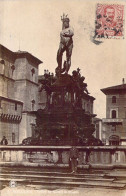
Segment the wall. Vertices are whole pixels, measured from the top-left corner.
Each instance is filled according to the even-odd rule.
[[[7,136],[6,137],[8,141],[8,145],[14,145],[12,144],[16,145],[19,144],[19,123],[13,122],[1,122],[0,120],[0,131],[1,129],[0,134],[0,141],[2,140],[3,136]],[[15,135],[15,141],[13,144],[12,139],[12,133],[16,134]]]
[[[35,110],[39,109],[38,108],[38,85],[35,84],[29,81],[25,80],[20,80],[22,81],[15,81],[15,99],[17,99],[23,102],[24,103],[23,106],[23,111],[32,111],[32,100],[35,100],[34,109]]]
[[[6,137],[8,141],[8,144],[14,144],[19,144],[19,124],[21,120],[22,115],[22,111],[23,105],[21,103],[14,101],[6,99],[1,98],[1,102],[0,115],[0,141],[2,140],[3,136],[7,136]],[[12,140],[12,133],[15,134],[15,142],[13,143]],[[15,105],[16,103],[16,107],[15,109]]]
[[[12,101],[7,99],[1,98],[0,97],[1,103],[1,113],[11,115],[17,115],[21,117],[22,115],[22,110],[23,104],[22,104],[19,102],[13,101],[12,99]],[[15,109],[15,105],[16,103],[16,107]]]
[[[37,110],[38,108],[38,66],[34,65],[31,63],[25,58],[17,58],[15,62],[15,66],[16,68],[14,73],[15,85],[15,98],[23,102],[24,103],[23,107],[23,111],[28,111]],[[34,109],[33,109],[32,105],[32,100],[36,101],[35,102],[34,105]],[[31,70],[34,69],[35,71],[35,72],[32,77],[32,73]]]
[[[47,95],[45,90],[42,90],[42,92],[38,92],[38,108],[40,109],[44,109],[46,105],[47,101]]]
[[[27,96],[26,98],[26,89],[27,91],[26,86],[26,80],[22,80],[20,81],[15,81],[14,87],[15,91],[15,99],[19,100],[23,102],[23,110],[26,110],[27,105],[25,104]]]
[[[27,137],[26,126],[27,128],[27,113],[22,113],[22,119],[19,125],[19,131],[20,129],[19,134],[19,144],[22,143],[22,140]]]
[[[113,109],[118,109],[118,118],[126,118],[126,94],[115,94],[111,95],[107,95],[106,98],[106,118],[110,118],[111,117],[110,110]],[[116,96],[117,100],[116,98],[116,103],[112,103],[112,96]]]
[[[25,58],[17,58],[14,65],[15,65],[15,70],[13,76],[13,77],[15,80],[26,79],[32,81],[36,83],[38,83],[38,66],[36,65],[34,65],[30,62],[24,57]],[[35,72],[32,75],[32,71],[31,71],[33,68]]]
[[[120,123],[114,122],[113,124],[113,128],[112,126],[112,122],[110,123],[104,123],[104,127],[105,129],[104,134],[106,139],[106,143],[109,144],[109,137],[113,135],[119,136],[120,139],[125,139],[126,141],[126,93],[122,92],[119,92],[121,93],[108,95],[106,97],[106,118],[112,119],[112,110],[116,110],[116,117],[117,119],[121,119],[122,121],[122,123]],[[116,103],[112,103],[112,97],[115,96],[116,96]],[[123,144],[121,141],[120,144]],[[114,131],[114,127],[115,125],[115,129]]]
[[[105,124],[104,122],[103,127],[104,125],[104,131],[103,129],[105,136],[105,137],[107,141],[107,143],[109,143],[108,140],[109,142],[109,138],[111,135],[115,135],[119,136],[120,139],[126,139],[126,127],[125,127],[121,125],[116,125],[116,129],[114,132],[114,128],[113,130],[112,125],[108,124]]]
[[[28,113],[27,116],[27,137],[33,136],[32,135],[32,124],[34,124],[35,126],[36,121],[35,123],[36,118],[37,117],[33,114]]]
[[[12,78],[13,78],[13,73],[12,69],[13,71],[12,67],[13,63],[10,62],[4,58],[5,59],[0,58],[0,62],[2,60],[4,60],[4,63],[0,63],[0,73],[7,77]]]
[[[0,146],[0,158],[1,162],[4,161],[4,163],[10,161],[8,162],[13,162],[13,165],[17,165],[17,163],[18,163],[24,166],[26,165],[29,166],[58,166],[59,163],[61,167],[62,166],[69,166],[69,156],[70,148],[72,147],[63,146],[65,147],[55,146],[5,146]],[[85,164],[86,165],[91,168],[102,168],[106,169],[110,168],[110,169],[114,168],[118,167],[117,168],[121,167],[126,168],[126,147],[120,148],[122,147],[116,147],[112,146],[106,147],[108,146],[97,147],[93,147],[87,146],[89,147],[77,147],[78,151],[78,166],[85,167]]]
[[[15,53],[15,54],[2,46],[0,53],[0,96],[1,96],[15,100],[15,102],[7,101],[3,100],[5,101],[0,102],[0,139],[5,135],[9,141],[9,144],[12,144],[12,132],[16,134],[16,139],[15,144],[18,144],[23,141],[21,140],[29,136],[31,136],[31,123],[34,123],[35,119],[34,115],[31,114],[27,112],[25,111],[30,111],[37,110],[38,108],[38,60],[37,60],[29,54],[29,56],[27,52],[21,52]],[[16,100],[24,102],[23,103],[23,105],[17,104],[17,110],[15,110],[15,106]],[[19,116],[20,117],[20,121],[16,121],[15,118]],[[22,114],[22,110],[26,112]],[[1,119],[3,118],[2,117],[6,116],[6,118]],[[21,119],[22,116],[22,121]]]
[[[93,114],[93,102],[90,100],[82,99],[82,108],[86,110],[85,111],[90,113]]]
[[[5,77],[0,74],[0,96],[7,97],[13,99],[14,97],[14,80],[10,79]]]
[[[19,126],[19,131],[20,129],[19,136],[19,143],[22,143],[22,140],[28,137],[31,137],[32,135],[32,124],[36,124],[35,123],[36,116],[33,114],[27,112],[23,112],[22,115],[22,120]]]
[[[14,96],[14,82],[13,77],[14,69],[13,71],[12,66],[14,66],[13,63],[10,62],[6,59],[0,58],[0,62],[1,62],[2,59],[3,63],[0,63],[0,91],[0,96],[6,96],[4,97],[12,98],[13,100]]]
[[[16,59],[14,64],[15,66],[15,70],[13,76],[14,80],[25,79],[26,79],[26,75],[27,71],[26,73],[27,66],[26,68],[27,61],[26,58],[20,58]]]
[[[25,97],[26,95],[26,100],[25,104],[27,107],[29,112],[30,111],[34,111],[38,109],[38,85],[31,83],[28,81],[26,83],[26,88],[27,88],[26,93]],[[32,100],[34,100],[35,101],[34,106],[33,108],[32,105]]]
[[[26,69],[26,79],[27,79],[36,83],[38,83],[38,66],[35,65],[27,60]]]

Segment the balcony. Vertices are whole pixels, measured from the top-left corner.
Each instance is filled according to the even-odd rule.
[[[102,121],[104,123],[117,123],[122,124],[123,120],[124,119],[118,118],[113,118],[115,119],[109,118],[103,118]]]

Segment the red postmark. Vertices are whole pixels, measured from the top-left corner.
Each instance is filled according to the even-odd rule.
[[[98,38],[102,38],[123,37],[123,29],[124,11],[124,5],[113,5],[101,4],[97,4],[96,15],[95,33],[95,37]]]

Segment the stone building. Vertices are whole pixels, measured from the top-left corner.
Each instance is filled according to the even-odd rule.
[[[105,117],[102,121],[103,123],[103,127],[102,134],[103,134],[102,138],[106,144],[107,145],[126,145],[126,83],[125,85],[124,80],[123,78],[123,83],[120,85],[110,87],[102,89],[101,90],[106,96],[106,119]]]
[[[13,52],[0,44],[0,142],[2,138],[5,135],[8,141],[8,144],[17,144],[21,143],[23,138],[30,136],[32,131],[32,126],[35,122],[35,115],[31,112],[38,109],[38,65],[42,62],[31,54],[27,52],[23,52],[19,51],[17,52]]]
[[[6,136],[9,145],[16,145],[21,143],[24,138],[31,137],[34,131],[34,126],[36,122],[36,117],[35,112],[39,109],[43,109],[46,107],[48,99],[46,92],[44,89],[40,92],[39,87],[41,83],[41,80],[45,80],[44,75],[38,77],[38,65],[43,62],[38,59],[31,54],[27,52],[23,51],[13,52],[0,44],[0,142],[4,135]],[[84,92],[82,103],[82,107],[89,116],[93,114],[93,103],[95,98],[91,96]],[[52,79],[56,78],[52,73]],[[46,70],[48,74],[50,73]]]
[[[95,117],[93,120],[94,125],[95,123],[95,130],[94,134],[95,138],[102,140],[102,119]]]

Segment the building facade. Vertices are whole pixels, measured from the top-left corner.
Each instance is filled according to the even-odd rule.
[[[126,145],[126,83],[125,85],[123,81],[123,84],[106,88],[100,90],[106,95],[106,118],[102,119],[103,124],[102,133],[102,138],[106,144],[107,145]]]
[[[17,144],[21,143],[23,138],[30,136],[32,131],[32,126],[35,122],[35,115],[31,112],[38,109],[38,65],[43,62],[41,61],[29,53],[25,52],[17,51],[19,52],[13,52],[1,45],[0,46],[0,142],[2,138],[5,135],[8,141],[8,144]]]
[[[0,142],[4,135],[8,141],[8,145],[16,145],[21,144],[24,138],[31,137],[34,133],[34,127],[36,123],[36,117],[35,112],[39,109],[44,109],[46,106],[48,101],[48,97],[45,90],[39,91],[41,84],[41,80],[46,80],[44,76],[38,76],[38,66],[42,62],[31,54],[27,52],[23,51],[13,52],[0,44]],[[82,106],[85,111],[88,115],[93,115],[93,103],[95,98],[85,93],[84,94],[82,102]],[[56,78],[52,73],[52,80]],[[65,99],[70,99],[69,94]]]
[[[95,126],[95,128],[94,137],[98,139],[102,140],[102,119],[95,117],[93,120],[93,122]]]

